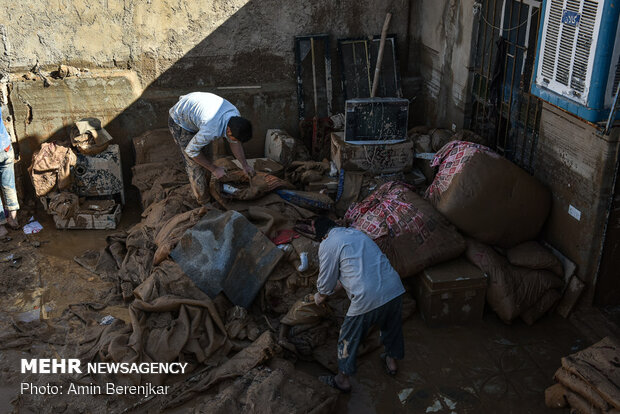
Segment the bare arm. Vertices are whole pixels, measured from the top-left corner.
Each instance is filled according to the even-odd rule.
[[[194,161],[215,175],[218,179],[225,175],[225,171],[222,167],[218,167],[209,160],[203,153],[199,153],[196,157],[192,157],[193,162]]]
[[[246,159],[243,147],[241,142],[236,142],[234,143],[230,143],[230,147],[233,154],[240,162],[244,171],[249,175],[247,176],[253,176],[255,173],[252,167],[249,166]]]
[[[318,292],[314,294],[314,298],[315,302],[318,305],[322,304],[327,298],[329,296]],[[333,294],[336,294],[344,290],[344,289],[340,281],[337,281],[335,288],[333,290]]]

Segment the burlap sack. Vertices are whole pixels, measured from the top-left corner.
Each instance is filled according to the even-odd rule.
[[[285,316],[281,319],[281,323],[290,326],[306,324],[314,324],[319,322],[323,319],[331,314],[330,308],[324,303],[320,305],[316,305],[313,297],[310,293],[302,299],[296,302],[289,310]]]
[[[506,256],[511,264],[532,269],[547,269],[560,276],[563,276],[563,266],[559,259],[548,249],[536,241],[530,241],[518,245],[506,251]]]
[[[486,244],[508,248],[537,237],[549,213],[551,200],[550,191],[535,178],[506,159],[484,150],[474,152],[465,162],[455,167],[461,170],[452,176],[446,188],[433,186],[437,180],[445,179],[444,175],[449,174],[454,167],[442,164],[434,182],[428,189],[435,189],[429,198],[437,210],[464,233]],[[449,154],[458,156],[462,152],[466,154],[467,148],[471,148],[476,144],[450,143],[454,147]],[[458,164],[459,160],[455,157],[447,156],[446,163]]]
[[[507,259],[490,247],[471,239],[467,239],[466,258],[487,274],[489,281],[487,289],[487,302],[504,322],[509,323],[536,304],[549,289],[559,289],[563,284],[562,279],[549,271],[529,269],[510,265]]]
[[[344,217],[348,224],[370,235],[390,261],[392,265],[402,278],[413,276],[426,267],[455,258],[462,254],[466,246],[463,238],[433,207],[404,184],[396,182],[387,182],[374,193],[361,202],[351,206]]]

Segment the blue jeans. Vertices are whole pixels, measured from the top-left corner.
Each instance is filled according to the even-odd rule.
[[[402,327],[402,295],[377,308],[362,315],[354,316],[346,316],[340,331],[338,343],[338,363],[339,371],[347,375],[353,375],[356,371],[356,360],[358,348],[372,326],[377,325],[380,330],[381,339],[388,357],[401,360],[404,356],[404,341]]]
[[[0,184],[3,197],[0,198],[0,225],[5,224],[6,222],[5,208],[9,211],[15,211],[19,209],[18,201],[15,183],[14,160],[14,154],[12,146],[9,151],[0,150]],[[3,198],[7,205],[3,205],[2,198]]]

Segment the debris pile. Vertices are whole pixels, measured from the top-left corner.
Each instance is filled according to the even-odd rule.
[[[482,313],[484,298],[506,324],[519,317],[531,325],[559,300],[564,285],[562,264],[547,248],[535,240],[548,213],[547,190],[510,163],[479,144],[448,139],[468,136],[435,133],[430,141],[434,145],[448,141],[429,161],[429,168],[440,167],[428,187],[422,173],[413,174],[414,148],[422,141],[407,140],[396,150],[381,148],[382,144],[359,145],[366,153],[359,163],[342,151],[350,144],[332,146],[332,160],[309,160],[302,143],[282,131],[272,132],[268,157],[249,160],[257,174],[251,178],[232,160],[224,157],[214,162],[227,172],[223,179],[210,178],[211,203],[201,206],[194,200],[179,151],[167,129],[149,131],[133,140],[136,161],[132,181],[143,209],[141,221],[125,231],[109,235],[105,249],[85,252],[74,260],[115,285],[115,292],[127,305],[130,323],[112,317],[106,324],[96,323],[89,327],[89,335],[80,344],[80,357],[87,362],[182,361],[188,364],[191,380],[180,381],[162,374],[121,374],[114,380],[134,384],[171,384],[172,392],[136,403],[136,408],[151,410],[178,406],[200,394],[220,392],[218,399],[201,399],[203,409],[219,411],[235,407],[247,407],[254,393],[289,376],[297,379],[287,385],[296,404],[312,406],[322,400],[321,409],[330,410],[335,402],[334,392],[312,378],[296,372],[290,361],[302,360],[315,361],[332,371],[337,372],[336,346],[338,331],[350,302],[344,294],[332,296],[326,305],[316,305],[313,299],[319,268],[318,249],[310,219],[324,213],[371,236],[403,278],[418,279],[423,270],[466,258],[488,276],[477,288],[476,318]],[[114,205],[81,202],[78,193],[46,193],[47,206],[59,220],[72,220],[84,213],[85,206],[101,212]],[[48,174],[40,182],[57,189],[73,153],[69,147],[58,147],[52,172],[41,167],[36,172]],[[511,196],[521,199],[488,203],[481,202],[497,185],[509,187]],[[86,128],[74,137],[76,142],[98,145],[93,130]],[[378,335],[370,335],[358,352],[362,355],[380,346]],[[272,407],[288,407],[293,400],[279,399],[266,392],[262,398]],[[410,293],[404,295],[403,318],[410,316],[417,306]],[[523,206],[522,199],[533,192],[541,195],[536,206]],[[518,201],[521,206],[516,222],[511,204]],[[458,280],[447,288],[456,292],[463,283]],[[338,143],[338,134],[332,134],[332,143]],[[92,377],[94,383],[106,378]],[[453,315],[445,320],[460,320]]]
[[[71,127],[68,140],[43,143],[40,149],[33,154],[32,162],[28,170],[37,196],[47,212],[53,216],[56,227],[60,229],[115,229],[121,218],[121,206],[124,201],[124,191],[119,146],[111,145],[112,137],[101,125],[101,121],[96,118],[85,118],[78,121]]]
[[[561,408],[570,407],[572,412],[583,413],[611,413],[620,411],[620,371],[618,367],[620,363],[620,343],[617,338],[607,337],[590,347],[561,359],[561,366],[556,372],[554,378],[558,383],[548,388],[545,392],[545,404],[551,408]]]

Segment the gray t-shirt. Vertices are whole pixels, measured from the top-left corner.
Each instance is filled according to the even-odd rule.
[[[372,239],[362,232],[352,228],[337,227],[330,230],[327,238],[320,243],[319,254],[320,269],[317,284],[318,292],[325,295],[332,295],[338,279],[342,284],[351,302],[347,315],[354,316],[364,314],[381,306],[393,299],[403,294],[405,290],[398,274]]]

